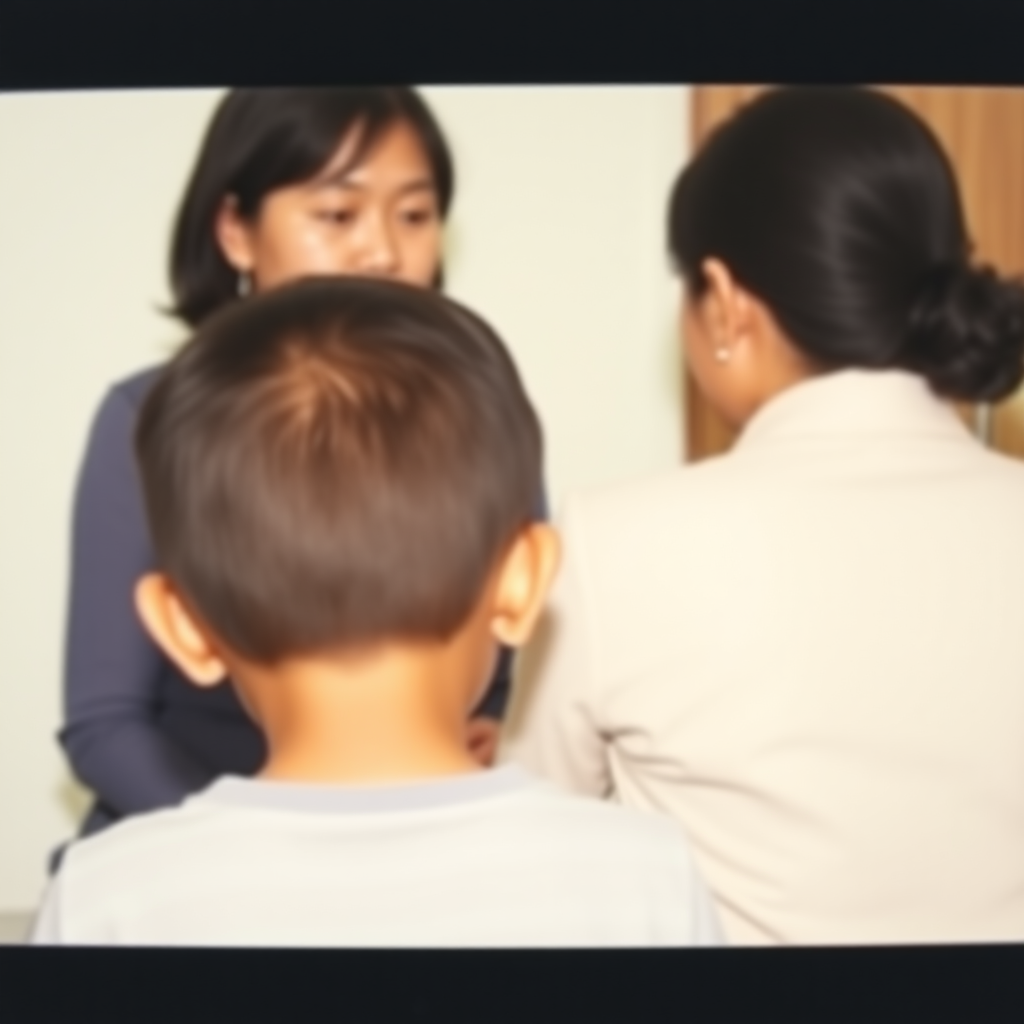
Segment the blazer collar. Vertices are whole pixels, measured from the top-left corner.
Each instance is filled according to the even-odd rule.
[[[733,449],[749,449],[786,437],[824,435],[944,435],[948,438],[972,441],[972,437],[952,407],[934,394],[924,379],[915,374],[899,370],[846,369],[815,377],[788,388],[765,404],[748,422]]]

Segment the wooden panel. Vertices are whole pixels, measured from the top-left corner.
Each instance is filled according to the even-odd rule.
[[[1004,273],[1024,276],[1024,88],[995,88],[908,86],[879,86],[884,91],[906,103],[928,122],[950,155],[958,176],[976,260],[992,264]],[[685,449],[692,461],[727,450],[736,435],[705,402],[691,376],[686,374],[687,415]],[[769,86],[702,86],[693,89],[692,144],[696,151],[712,128]],[[993,410],[993,444],[1001,450],[1024,459],[1024,388]],[[966,421],[973,421],[976,411],[967,406],[959,407]]]

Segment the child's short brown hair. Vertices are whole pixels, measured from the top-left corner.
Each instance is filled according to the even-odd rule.
[[[465,621],[501,551],[533,514],[541,489],[542,437],[539,422],[504,344],[481,318],[437,293],[392,282],[340,277],[307,279],[233,305],[211,318],[171,362],[144,404],[136,434],[136,450],[159,569],[170,577],[191,609],[238,655],[266,663],[292,655],[392,638],[446,638]]]

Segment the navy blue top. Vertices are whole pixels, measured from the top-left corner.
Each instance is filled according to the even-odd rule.
[[[141,403],[163,368],[158,366],[136,374],[111,388],[96,414],[77,486],[73,520],[70,609],[65,657],[65,725],[58,736],[77,777],[96,794],[97,803],[81,830],[85,836],[124,816],[176,804],[223,774],[251,775],[260,769],[266,754],[263,736],[247,715],[231,687],[200,688],[191,683],[147,636],[134,608],[134,588],[139,578],[156,567],[133,450],[135,424]],[[510,686],[511,652],[505,651],[478,714],[501,718]],[[542,495],[538,518],[547,518]]]

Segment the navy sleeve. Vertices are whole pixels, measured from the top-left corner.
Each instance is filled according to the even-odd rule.
[[[513,651],[508,648],[502,648],[493,680],[486,694],[475,712],[475,717],[485,717],[502,720],[507,706],[511,688],[513,665]],[[537,521],[546,522],[549,517],[546,495],[542,489],[535,515]]]
[[[123,388],[108,393],[95,419],[77,485],[72,528],[70,607],[66,639],[64,684],[65,725],[59,736],[76,776],[119,816],[175,804],[212,780],[214,773],[169,739],[156,722],[157,689],[165,658],[144,631],[134,608],[134,588],[138,578],[154,566],[133,451],[133,434],[138,408]]]

